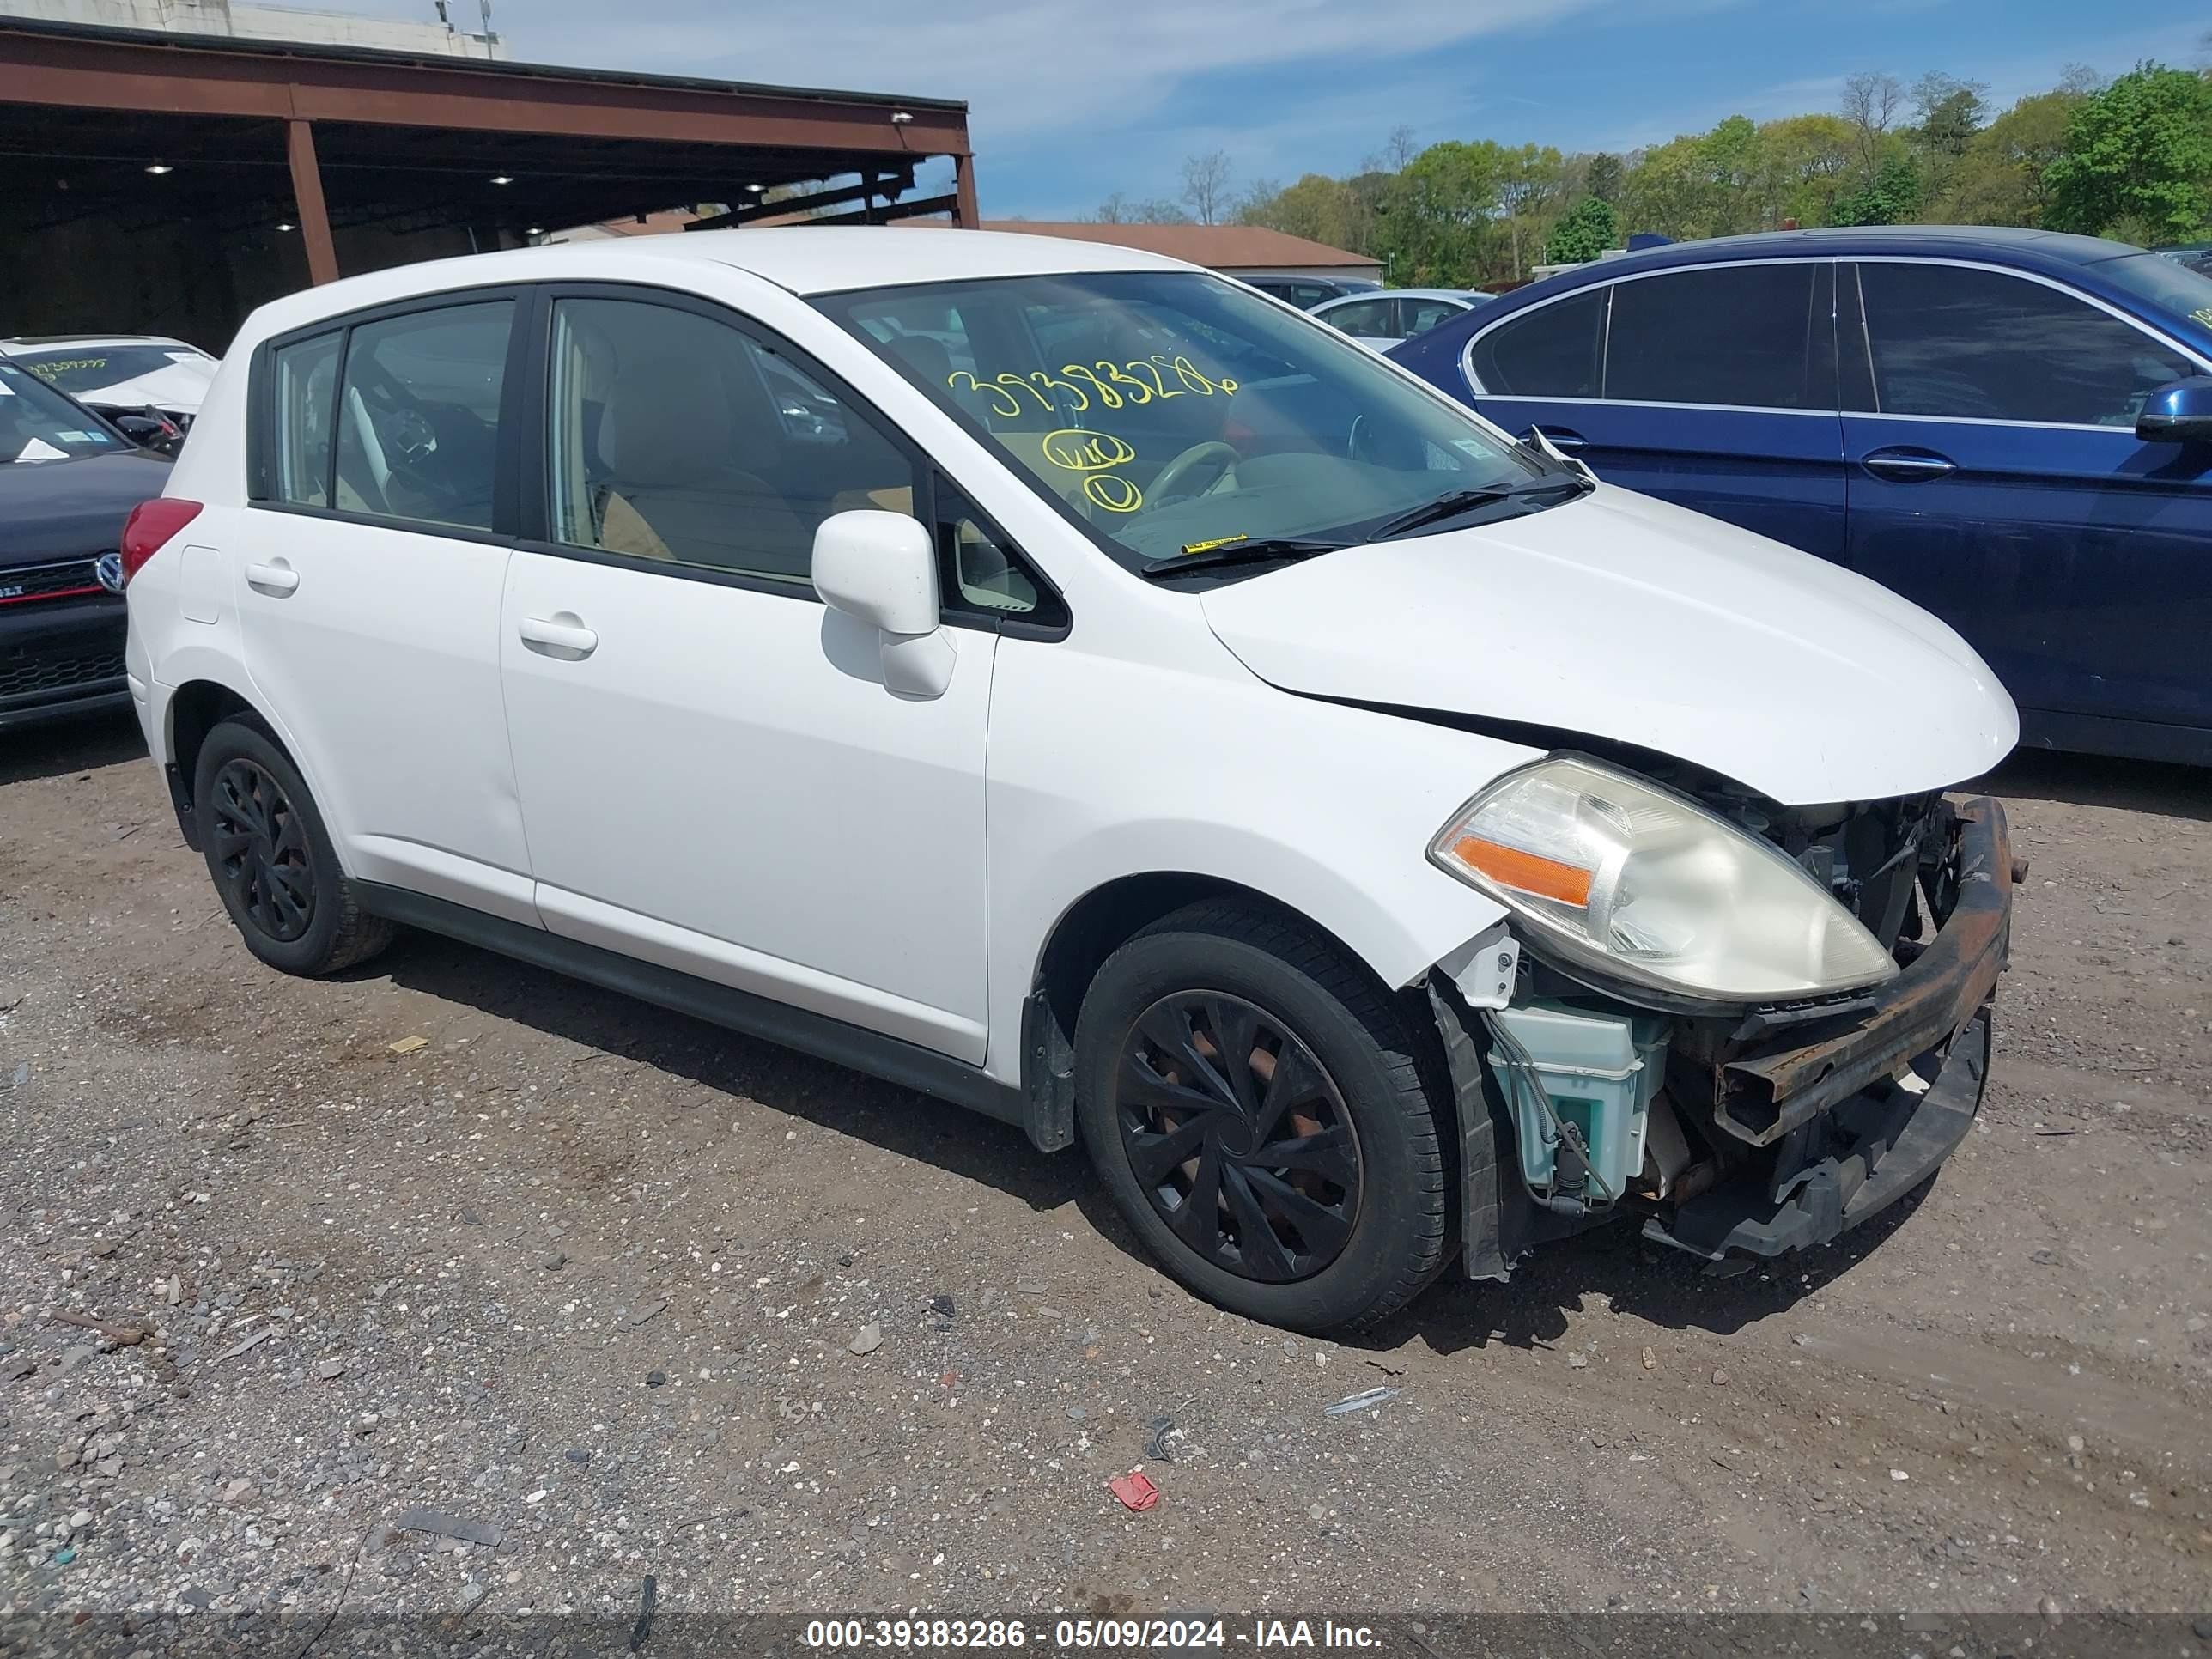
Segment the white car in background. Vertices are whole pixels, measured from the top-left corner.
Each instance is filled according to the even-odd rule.
[[[1364,295],[1348,295],[1312,307],[1309,313],[1377,352],[1419,334],[1496,297],[1482,291],[1442,289],[1403,289]]]
[[[1952,629],[1868,580],[1730,526],[1610,486],[1548,449],[1522,443],[1344,335],[1213,273],[1123,247],[963,230],[784,228],[557,245],[401,267],[292,294],[248,319],[167,486],[125,529],[128,687],[180,819],[248,950],[283,972],[325,975],[368,958],[404,924],[447,933],[893,1079],[1022,1126],[1042,1151],[1083,1143],[1136,1236],[1194,1291],[1248,1315],[1309,1330],[1371,1324],[1452,1265],[1498,1279],[1532,1245],[1613,1218],[1713,1261],[1820,1245],[1919,1186],[1969,1131],[1982,1094],[2014,872],[1997,803],[1945,798],[2014,747],[2015,711],[1989,670]]]
[[[179,435],[190,430],[221,361],[184,341],[161,337],[111,335],[59,335],[0,339],[0,354],[111,419],[144,416],[149,411],[169,422]],[[150,442],[153,434],[129,429],[131,437]]]

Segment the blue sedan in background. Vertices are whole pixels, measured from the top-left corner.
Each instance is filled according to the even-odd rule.
[[[1555,273],[1391,349],[1389,355],[1513,434],[1537,429],[1612,483],[1719,517],[1856,569],[1941,616],[1977,647],[2021,705],[2024,741],[2054,748],[2212,764],[2212,281],[2172,260],[2107,240],[2024,230],[1898,227],[1770,234],[1666,246]]]

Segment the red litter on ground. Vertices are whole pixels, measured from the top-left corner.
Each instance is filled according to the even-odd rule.
[[[1126,1508],[1134,1512],[1143,1512],[1151,1510],[1158,1504],[1159,1494],[1158,1488],[1139,1469],[1127,1473],[1108,1482],[1109,1489]]]

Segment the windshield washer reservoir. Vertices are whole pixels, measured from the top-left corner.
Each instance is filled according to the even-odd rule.
[[[1642,1169],[1650,1103],[1663,1082],[1669,1022],[1656,1017],[1605,1014],[1546,1000],[1501,1008],[1489,1017],[1506,1029],[1532,1058],[1553,1115],[1578,1129],[1589,1151],[1594,1198],[1623,1194]],[[1553,1123],[1506,1056],[1494,1046],[1488,1058],[1513,1110],[1523,1174],[1531,1189],[1543,1194],[1563,1188]]]

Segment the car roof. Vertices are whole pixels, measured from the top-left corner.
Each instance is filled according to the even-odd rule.
[[[1315,314],[1356,302],[1371,302],[1378,299],[1393,298],[1435,299],[1469,301],[1473,291],[1443,288],[1407,288],[1404,289],[1371,290],[1335,296],[1312,307]]]
[[[1569,267],[1503,296],[1514,303],[1585,285],[1595,276],[1607,278],[1698,264],[1779,258],[1843,258],[1906,254],[1978,258],[2028,268],[2084,267],[2141,252],[2130,245],[2092,237],[2021,228],[1899,225],[1769,232],[1670,243]]]

